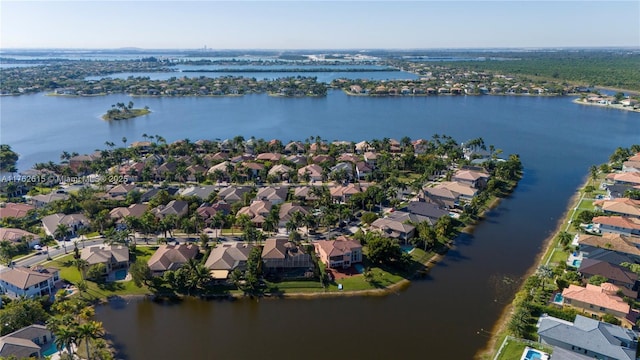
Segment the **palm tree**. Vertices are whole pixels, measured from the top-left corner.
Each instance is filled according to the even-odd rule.
[[[558,235],[558,239],[560,244],[564,246],[568,245],[571,240],[572,239],[571,234],[566,231],[561,231]]]
[[[70,359],[74,359],[74,355],[73,348],[76,344],[78,337],[77,331],[72,327],[67,325],[63,325],[58,327],[54,332],[54,343],[59,351],[65,349],[69,355]]]
[[[551,267],[548,265],[542,265],[537,268],[536,273],[542,280],[542,290],[544,290],[545,284],[546,279],[550,279],[553,275],[553,271]]]
[[[80,340],[84,342],[86,347],[87,359],[91,359],[89,344],[90,340],[95,340],[102,337],[104,335],[104,331],[101,323],[94,321],[88,321],[88,322],[81,324],[77,327],[77,336]]]
[[[55,231],[54,230],[54,235],[55,237],[60,239],[60,241],[64,241],[66,237],[69,233],[70,231],[70,227],[66,224],[58,224]]]
[[[73,262],[76,267],[81,274],[81,278],[83,282],[84,280],[86,275],[85,272],[88,265],[89,265],[87,261],[81,258],[76,258],[78,259],[74,259]]]

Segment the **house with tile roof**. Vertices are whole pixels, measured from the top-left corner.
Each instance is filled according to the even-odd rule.
[[[120,245],[114,246],[104,245],[106,246],[95,246],[82,249],[81,254],[81,259],[85,260],[89,266],[99,264],[104,264],[106,268],[106,274],[108,274],[115,270],[128,268],[129,264],[129,251],[128,247]]]
[[[598,210],[602,211],[608,215],[615,215],[629,217],[640,218],[640,200],[635,200],[627,198],[615,198],[617,199],[605,200],[597,200],[593,202],[594,207]]]
[[[316,253],[321,261],[329,268],[348,268],[353,264],[362,262],[362,246],[358,241],[341,236],[340,236],[334,240],[321,240],[313,243]]]
[[[607,282],[617,286],[628,296],[633,299],[637,298],[637,292],[638,274],[635,273],[626,268],[619,265],[613,264],[603,261],[586,258],[582,260],[578,271],[587,282],[592,276],[599,275],[607,279]]]
[[[199,247],[194,244],[180,244],[178,245],[161,245],[149,259],[147,263],[153,275],[158,276],[162,275],[166,270],[176,270],[181,267],[191,259],[195,259],[199,252]]]
[[[15,228],[4,228],[0,227],[0,241],[8,241],[15,244],[22,241],[26,241],[29,247],[33,247],[35,245],[40,243],[40,236],[36,234],[28,232],[24,230]]]
[[[259,188],[256,194],[256,200],[268,201],[272,203],[273,205],[280,204],[287,200],[288,192],[289,188],[285,186],[270,186],[266,187]]]
[[[623,172],[619,173],[611,173],[606,176],[606,180],[611,183],[618,184],[626,184],[634,186],[640,185],[640,172]]]
[[[182,200],[172,200],[165,205],[160,205],[150,211],[158,218],[163,218],[168,215],[174,215],[178,217],[186,216],[188,210],[189,202]]]
[[[243,200],[244,194],[249,192],[253,189],[250,187],[244,186],[230,186],[220,190],[218,194],[218,199],[226,202],[230,204]]]
[[[8,334],[0,337],[0,358],[4,359],[14,357],[18,359],[35,358],[43,358],[43,350],[50,346],[54,338],[53,334],[46,326],[37,324],[32,324]]]
[[[616,294],[620,288],[610,283],[603,283],[599,286],[588,284],[584,287],[578,286],[572,284],[567,288],[562,291],[563,305],[567,305],[578,309],[585,313],[597,316],[602,316],[606,314],[612,315],[624,322],[631,309],[629,304]]]
[[[632,330],[579,315],[577,315],[574,321],[570,322],[548,316],[541,316],[537,331],[541,343],[583,355],[589,358],[625,360],[635,360],[638,343],[638,334]]]
[[[298,169],[298,179],[304,180],[307,175],[310,181],[323,181],[323,171],[322,167],[316,164],[311,164]]]
[[[415,235],[415,227],[412,225],[404,222],[405,219],[399,218],[404,221],[401,221],[395,218],[389,217],[384,218],[379,218],[374,221],[370,226],[372,230],[380,232],[384,236],[399,240],[399,241],[406,242],[410,239]]]
[[[258,200],[254,200],[249,206],[245,206],[238,210],[236,216],[244,215],[248,216],[252,223],[258,227],[262,227],[268,215],[271,210],[273,204],[269,201]]]
[[[57,213],[55,214],[49,215],[42,218],[42,224],[46,234],[52,236],[54,236],[58,225],[63,224],[68,226],[71,236],[75,236],[76,232],[81,228],[87,227],[90,223],[88,218],[85,215],[77,213],[75,214],[65,214]]]
[[[634,260],[634,262],[640,262],[640,243],[639,245],[640,238],[630,237],[618,234],[606,233],[601,236],[581,234],[578,240],[580,250],[583,254],[583,258],[594,258],[599,257],[602,252],[614,252],[622,254]]]
[[[292,202],[288,202],[281,205],[279,211],[279,222],[278,227],[284,228],[289,220],[291,220],[295,213],[299,212],[306,216],[309,214],[309,210],[307,208]]]
[[[17,267],[8,268],[0,272],[0,290],[4,294],[12,298],[27,297],[50,295],[54,295],[56,291],[56,284],[60,281],[59,270],[55,268],[46,268],[39,266],[33,268]]]
[[[476,189],[481,189],[485,188],[490,176],[485,170],[460,169],[452,176],[452,180],[469,186]]]
[[[236,243],[231,244],[224,244],[216,246],[211,252],[205,263],[205,267],[210,270],[213,278],[219,280],[226,279],[231,271],[237,268],[241,270],[245,270],[247,260],[253,246],[252,244]]]
[[[310,255],[304,252],[303,248],[285,238],[270,238],[265,241],[262,253],[262,259],[266,269],[274,271],[281,269],[302,268],[306,269],[313,266]]]
[[[611,233],[629,236],[640,236],[640,218],[616,216],[600,216],[592,218],[592,222],[601,233]]]
[[[26,216],[29,211],[35,209],[35,207],[31,205],[20,203],[0,203],[0,219],[7,218],[21,218]]]

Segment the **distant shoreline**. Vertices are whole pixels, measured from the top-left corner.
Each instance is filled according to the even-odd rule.
[[[627,106],[624,106],[620,104],[601,104],[589,102],[586,102],[580,99],[574,99],[572,102],[576,104],[591,106],[594,106],[604,108],[634,112],[640,112],[640,108],[635,108]]]

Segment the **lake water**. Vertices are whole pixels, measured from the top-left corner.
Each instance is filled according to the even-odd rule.
[[[113,104],[132,100],[124,95],[88,98],[69,98],[38,95],[0,98],[0,142],[9,144],[22,155],[19,166],[22,170],[39,161],[58,160],[61,151],[90,152],[110,141],[120,144],[124,135],[130,142],[142,139],[142,133],[163,135],[168,141],[184,139],[247,137],[278,138],[286,142],[318,135],[329,140],[361,140],[388,137],[430,138],[434,133],[451,135],[460,142],[479,137],[507,153],[519,153],[526,170],[514,194],[495,208],[471,235],[462,235],[443,261],[436,265],[425,280],[413,282],[407,289],[386,297],[302,300],[188,301],[179,305],[161,305],[146,301],[131,300],[97,308],[97,314],[126,359],[240,359],[249,358],[316,359],[332,357],[363,359],[470,359],[487,342],[490,330],[505,305],[511,302],[517,283],[533,263],[546,237],[550,234],[591,165],[605,162],[616,147],[640,143],[640,114],[572,104],[568,97],[509,97],[505,96],[385,98],[350,97],[334,90],[325,98],[282,98],[259,95],[219,98],[133,98],[137,106],[150,106],[152,115],[120,122],[104,122],[98,117]]]

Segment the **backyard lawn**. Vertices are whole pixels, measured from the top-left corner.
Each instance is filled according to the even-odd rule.
[[[150,293],[145,287],[138,288],[132,281],[127,281],[111,282],[100,284],[86,279],[87,291],[81,296],[90,300],[120,295],[141,295]],[[61,278],[75,285],[81,281],[82,277],[81,273],[73,262],[73,254],[69,254],[46,263],[47,266],[51,266],[60,269],[60,274]],[[149,259],[157,247],[145,247],[137,246],[135,253],[136,257],[145,261]]]

